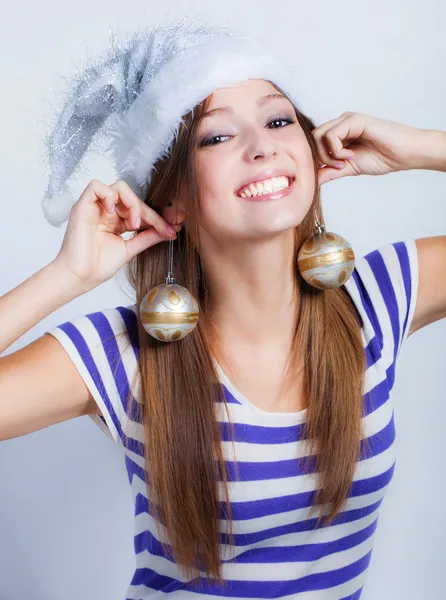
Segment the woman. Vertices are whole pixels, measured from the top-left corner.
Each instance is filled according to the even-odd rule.
[[[0,359],[0,395],[1,401],[0,439],[16,437],[80,415],[91,415],[124,450],[135,504],[135,538],[136,568],[126,598],[147,598],[159,591],[181,597],[245,597],[360,598],[371,553],[378,512],[394,468],[394,426],[391,394],[398,352],[409,334],[446,316],[446,236],[391,243],[357,260],[354,271],[341,287],[323,291],[307,284],[296,267],[298,250],[313,235],[314,211],[321,217],[320,187],[329,180],[348,175],[383,174],[412,168],[446,170],[446,133],[415,128],[356,113],[347,113],[316,128],[273,80],[255,77],[215,88],[186,113],[168,151],[157,159],[151,182],[142,198],[122,179],[110,186],[93,179],[73,207],[61,249],[54,261],[0,299],[0,352],[61,305],[107,281],[124,265],[137,297],[134,305],[101,310],[60,325],[26,347]],[[166,276],[169,240],[175,241],[174,272],[178,279],[200,302],[199,327],[179,342],[165,344],[148,336],[139,318],[140,301]],[[127,241],[120,236],[126,231],[138,232]]]

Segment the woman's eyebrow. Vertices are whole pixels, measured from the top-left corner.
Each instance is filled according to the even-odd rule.
[[[287,97],[282,94],[278,93],[272,93],[261,97],[257,100],[257,104],[259,108],[263,107],[267,103],[275,99],[282,99]],[[202,115],[202,118],[211,116],[216,114],[223,113],[233,114],[233,109],[229,106],[225,106],[221,107],[217,107],[206,112]]]

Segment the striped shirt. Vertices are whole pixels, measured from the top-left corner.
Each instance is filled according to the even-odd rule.
[[[65,348],[94,397],[103,415],[103,419],[96,415],[90,417],[122,448],[134,501],[134,544],[136,568],[126,593],[126,600],[161,598],[168,593],[177,599],[246,598],[298,598],[302,600],[357,600],[361,594],[371,556],[380,507],[393,474],[395,463],[395,430],[393,404],[390,398],[395,379],[396,363],[401,347],[408,335],[415,308],[418,280],[418,260],[415,240],[408,240],[382,246],[357,260],[352,276],[344,285],[361,316],[361,335],[367,362],[364,387],[364,431],[370,446],[370,452],[361,444],[361,452],[346,505],[329,526],[315,528],[317,515],[308,516],[315,489],[315,475],[302,472],[296,457],[307,455],[306,441],[301,437],[307,410],[289,413],[263,411],[254,405],[235,388],[219,368],[219,373],[234,426],[235,446],[239,478],[235,474],[230,433],[224,403],[216,402],[215,409],[220,428],[224,456],[228,467],[229,491],[232,508],[235,546],[232,550],[227,545],[222,482],[218,481],[221,516],[219,525],[223,575],[226,585],[222,588],[205,580],[189,584],[173,561],[164,555],[160,541],[168,541],[165,530],[159,524],[160,532],[149,512],[144,479],[145,466],[142,424],[128,418],[124,407],[135,375],[138,381],[132,402],[140,402],[137,366],[136,305],[115,307],[75,318],[50,330]]]

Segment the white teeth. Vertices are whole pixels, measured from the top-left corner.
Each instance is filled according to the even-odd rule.
[[[288,177],[284,176],[278,176],[280,177],[275,177],[259,182],[253,183],[248,186],[244,188],[240,194],[241,197],[251,197],[282,190],[289,186],[289,181]]]

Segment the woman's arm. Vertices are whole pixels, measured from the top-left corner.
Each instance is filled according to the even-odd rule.
[[[415,240],[418,254],[419,272],[418,296],[414,316],[409,335],[431,323],[446,317],[446,235],[427,237]],[[431,170],[446,172],[446,133],[438,130],[419,130],[418,142],[413,154],[413,163],[407,168]]]
[[[56,259],[0,298],[0,354],[24,334],[46,317],[62,306],[89,290],[76,277],[67,270],[59,266]]]
[[[419,270],[419,276],[417,300],[409,335],[422,328],[436,321],[446,317],[446,235],[442,236],[427,237],[414,240],[417,247]]]
[[[6,440],[33,432],[65,420],[88,414],[93,414],[97,408],[96,404],[84,382],[65,351],[56,339],[49,335],[44,335],[21,349],[0,358],[0,440]],[[21,284],[0,298],[0,350],[5,350],[15,341],[44,318],[71,300],[88,291],[86,287],[57,262],[53,262],[33,275]]]
[[[414,148],[413,159],[413,163],[407,165],[407,169],[416,169],[433,170],[446,172],[446,132],[438,130],[427,130],[419,129],[417,146]]]
[[[410,126],[355,112],[345,112],[339,117],[323,124],[313,131],[320,162],[323,166],[319,170],[319,185],[347,176],[366,175],[383,175],[391,172],[418,169],[433,170],[446,172],[446,132],[416,128]],[[415,331],[446,316],[446,235],[416,239],[419,278],[415,311],[409,335]]]

